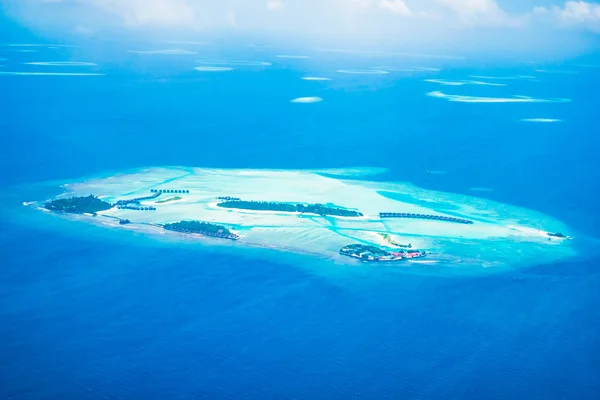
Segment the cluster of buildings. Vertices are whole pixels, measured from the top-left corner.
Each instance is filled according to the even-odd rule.
[[[189,190],[181,189],[151,189],[150,191],[153,193],[159,193],[157,194],[166,193],[174,193],[187,194],[191,192]]]
[[[474,222],[470,220],[460,218],[435,215],[425,214],[405,213],[383,212],[379,214],[380,218],[408,218],[417,219],[436,220],[450,222],[465,224],[473,224]]]

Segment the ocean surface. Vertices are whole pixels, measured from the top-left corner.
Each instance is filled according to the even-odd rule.
[[[499,272],[485,268],[468,275],[425,268],[349,266],[276,251],[216,247],[108,229],[50,216],[22,206],[22,202],[49,198],[63,182],[143,167],[172,165],[229,168],[307,168],[382,167],[388,171],[375,179],[405,181],[429,189],[474,195],[540,211],[565,222],[580,238],[600,238],[598,101],[600,56],[548,65],[523,63],[494,64],[481,60],[387,55],[376,57],[311,49],[142,43],[112,45],[79,43],[75,48],[0,46],[0,200],[0,399],[600,399],[600,258],[592,243],[578,259]],[[103,75],[14,75],[5,72],[97,73]],[[178,48],[199,54],[131,53]],[[336,71],[374,69],[390,72],[386,74],[350,74]],[[295,104],[291,99],[320,96],[321,102]],[[90,65],[25,64],[64,61],[94,63]],[[271,65],[231,64],[231,60],[260,61]],[[506,102],[516,94],[538,102]],[[193,70],[197,66],[227,67],[233,70]],[[330,81],[304,81],[305,76],[328,77]],[[304,55],[312,58],[282,58],[281,54]]]

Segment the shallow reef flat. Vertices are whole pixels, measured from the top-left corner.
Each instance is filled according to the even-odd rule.
[[[554,232],[569,234],[569,229],[561,222],[538,212],[471,196],[425,190],[408,183],[368,181],[368,177],[382,171],[376,168],[357,168],[322,170],[258,170],[164,167],[135,170],[127,173],[63,184],[64,192],[59,198],[94,195],[111,204],[155,194],[155,197],[138,202],[138,206],[149,207],[152,211],[114,207],[83,218],[117,227],[160,231],[163,224],[186,220],[197,220],[222,225],[239,235],[236,246],[257,246],[308,253],[329,258],[338,256],[340,248],[352,243],[380,246],[392,250],[401,245],[429,252],[427,265],[520,266],[558,260],[578,255],[572,239],[547,235]],[[267,211],[221,207],[219,197],[241,199],[246,202],[259,201],[283,203],[322,204],[328,207],[357,211],[362,215],[354,217],[293,212]],[[397,213],[402,217],[382,218],[379,213]],[[173,196],[176,192],[177,201],[160,201]],[[199,237],[204,243],[220,239]],[[46,198],[32,205],[43,206]],[[126,225],[118,223],[125,220],[129,221]],[[457,219],[470,223],[456,223]],[[156,195],[161,190],[168,193]]]

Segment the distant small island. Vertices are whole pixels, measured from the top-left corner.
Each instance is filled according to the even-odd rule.
[[[206,236],[226,239],[237,240],[241,237],[223,226],[200,221],[181,221],[174,223],[168,223],[163,225],[164,229],[177,232],[191,234],[200,234]]]
[[[113,205],[100,199],[93,195],[82,197],[72,197],[63,199],[59,199],[48,202],[44,205],[44,208],[51,211],[68,213],[83,214],[85,213],[94,214],[100,211],[110,210],[113,206]]]
[[[556,233],[546,233],[551,237],[563,238],[567,237],[563,234],[558,232]]]
[[[420,258],[425,257],[427,253],[423,251],[416,250],[391,252],[376,246],[360,244],[351,244],[340,249],[339,254],[359,259],[363,261],[377,262],[378,261],[398,261],[407,259]]]
[[[404,248],[412,248],[412,246],[409,242],[409,244],[402,244],[395,241],[393,239],[391,235],[384,233],[379,233],[379,234],[385,242],[392,246]]]
[[[331,207],[317,203],[313,204],[291,203],[256,201],[231,200],[229,201],[224,201],[217,204],[218,207],[240,209],[264,211],[292,212],[309,213],[325,216],[329,215],[347,217],[363,217],[362,213],[357,211],[344,209],[345,208]]]
[[[167,202],[177,201],[182,199],[182,197],[178,196],[174,196],[176,197],[173,197],[161,200],[156,201],[155,203],[158,204],[169,203]]]

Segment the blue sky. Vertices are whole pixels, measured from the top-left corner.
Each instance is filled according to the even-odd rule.
[[[588,52],[598,49],[600,41],[600,2],[596,0],[379,0],[0,0],[5,16],[35,32],[51,35],[85,36],[94,35],[124,35],[147,37],[167,36],[196,39],[215,34],[260,35],[281,40],[304,41],[308,43],[344,45],[361,44],[372,47],[403,46],[413,49],[422,48],[431,51],[469,49],[489,50],[496,49],[548,52]]]

